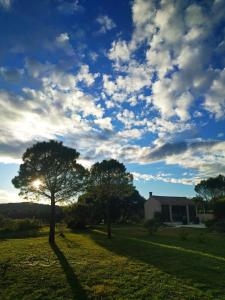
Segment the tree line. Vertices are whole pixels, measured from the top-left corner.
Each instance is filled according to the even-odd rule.
[[[26,199],[38,201],[41,197],[50,202],[50,219],[49,242],[54,244],[55,240],[56,208],[58,204],[62,204],[75,203],[66,210],[67,221],[70,227],[83,227],[86,223],[93,224],[97,224],[103,221],[107,224],[107,236],[111,239],[111,222],[125,222],[133,217],[143,218],[144,206],[145,199],[138,193],[133,184],[133,175],[127,171],[124,165],[118,161],[113,159],[105,160],[96,163],[88,170],[78,163],[79,153],[74,149],[67,147],[61,142],[50,140],[51,141],[38,142],[26,150],[22,158],[23,162],[20,166],[18,174],[12,180],[13,185],[20,190],[20,195]],[[221,216],[225,221],[225,176],[221,175],[214,178],[210,178],[203,180],[194,187],[197,194],[193,199],[197,208],[200,206],[204,208],[204,203],[210,203],[214,210],[214,213]]]
[[[55,240],[56,205],[70,203],[79,199],[77,203],[69,213],[69,217],[76,215],[82,216],[79,221],[84,221],[87,217],[93,222],[105,221],[107,225],[107,236],[111,239],[111,222],[120,219],[126,220],[136,211],[140,212],[143,211],[144,200],[135,188],[133,184],[133,178],[132,174],[128,172],[123,164],[114,159],[106,160],[96,163],[88,170],[78,163],[79,153],[74,149],[67,147],[61,142],[50,140],[51,141],[38,142],[26,150],[22,157],[23,162],[20,166],[18,174],[12,180],[13,185],[20,190],[20,195],[27,199],[37,201],[42,197],[49,201],[51,206],[50,219],[49,242],[54,244]]]

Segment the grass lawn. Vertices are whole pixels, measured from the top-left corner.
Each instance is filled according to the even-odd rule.
[[[142,227],[136,226],[114,226],[113,231],[113,238],[110,242],[106,238],[103,227],[99,226],[86,232],[75,233],[66,231],[64,237],[57,235],[57,244],[54,248],[50,247],[47,241],[47,234],[46,230],[35,236],[2,236],[0,240],[0,299],[5,300],[62,299],[155,299],[172,300],[193,299],[225,299],[225,235],[208,233],[203,229],[186,229],[162,228],[155,236],[149,237]]]

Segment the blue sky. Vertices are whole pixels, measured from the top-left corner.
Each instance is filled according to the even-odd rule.
[[[147,196],[149,191],[161,195],[175,195],[194,196],[194,184],[204,178],[225,173],[225,18],[225,0],[193,1],[163,0],[159,1],[149,0],[118,1],[110,0],[41,0],[37,1],[19,0],[0,0],[0,172],[0,202],[20,201],[15,190],[11,184],[11,180],[17,173],[22,154],[27,147],[38,141],[53,139],[61,140],[68,146],[75,147],[80,153],[80,162],[89,167],[95,162],[104,159],[115,158],[125,163],[128,170],[134,174],[135,184],[142,195]]]

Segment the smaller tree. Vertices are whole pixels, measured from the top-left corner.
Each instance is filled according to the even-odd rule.
[[[111,159],[109,160],[104,160],[100,163],[98,162],[93,165],[90,171],[89,191],[95,195],[96,195],[96,200],[101,202],[103,204],[105,216],[107,224],[107,235],[110,240],[111,237],[111,222],[112,206],[112,202],[118,199],[122,199],[127,196],[131,194],[134,188],[132,182],[133,184],[133,177],[130,173],[126,172],[126,169],[124,165],[116,160]]]
[[[194,201],[196,211],[196,215],[197,215],[199,207],[202,206],[204,210],[204,206],[203,199],[201,196],[196,196],[192,198],[193,203]]]
[[[87,172],[82,165],[78,164],[76,161],[80,154],[74,149],[65,146],[60,142],[52,140],[47,142],[39,142],[27,149],[23,155],[23,163],[20,165],[19,174],[11,181],[15,187],[20,189],[20,195],[21,195],[27,198],[32,196],[34,200],[38,200],[41,197],[49,201],[51,205],[50,229],[49,234],[49,243],[55,243],[55,208],[57,203],[69,201],[73,199],[84,189],[87,176]]]

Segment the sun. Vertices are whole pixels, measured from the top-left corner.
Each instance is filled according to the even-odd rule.
[[[39,189],[42,183],[43,182],[39,179],[37,179],[33,181],[32,184],[33,188],[38,189]]]

